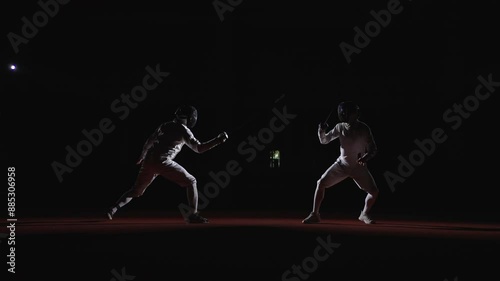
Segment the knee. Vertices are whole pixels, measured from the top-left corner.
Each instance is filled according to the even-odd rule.
[[[197,181],[195,177],[191,176],[187,178],[185,186],[188,188],[196,188],[197,186]]]
[[[378,197],[379,194],[379,190],[377,186],[374,186],[369,193],[371,195],[375,198]]]
[[[325,184],[323,180],[323,178],[319,178],[321,179],[317,180],[316,186],[318,190],[322,190],[326,189],[327,186]]]
[[[197,182],[196,178],[192,177],[189,179],[190,185],[191,185],[195,187],[197,186]]]
[[[130,197],[134,198],[141,197],[143,194],[144,193],[137,190],[133,189],[132,189],[128,191],[124,194],[124,197]]]

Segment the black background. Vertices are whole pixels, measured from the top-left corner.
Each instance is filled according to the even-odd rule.
[[[197,178],[200,191],[210,180],[209,171],[222,171],[229,160],[238,160],[243,170],[206,208],[230,212],[244,210],[254,211],[281,210],[307,214],[310,210],[316,181],[339,154],[338,140],[326,146],[318,143],[317,126],[341,100],[356,100],[362,109],[361,119],[371,127],[380,152],[369,165],[381,192],[374,213],[465,220],[498,220],[496,168],[497,144],[495,118],[498,91],[493,93],[454,131],[443,119],[443,112],[474,94],[478,75],[500,81],[497,38],[498,24],[494,1],[469,4],[441,1],[401,1],[402,13],[392,16],[391,20],[349,64],[338,46],[342,42],[353,44],[355,26],[362,28],[373,19],[369,12],[386,8],[388,1],[244,1],[220,21],[211,1],[136,1],[104,4],[96,1],[73,1],[59,7],[59,12],[15,53],[6,35],[10,32],[20,35],[24,16],[30,19],[40,8],[36,1],[9,2],[2,12],[2,95],[3,145],[8,166],[16,166],[18,216],[69,216],[102,212],[133,184],[138,168],[135,162],[147,137],[162,122],[169,120],[179,103],[190,103],[199,109],[199,121],[193,132],[203,142],[223,131],[229,132],[229,141],[201,156],[185,148],[176,159]],[[399,154],[406,158],[416,147],[413,140],[429,138],[434,128],[443,128],[448,137],[404,183],[397,183],[393,193],[384,177],[386,171],[397,172]],[[85,138],[81,131],[95,129],[103,118],[110,118],[116,126],[88,156],[59,182],[51,166],[54,161],[65,163],[67,145],[74,147]],[[156,67],[171,74],[121,121],[110,109],[111,102],[141,83],[146,66]],[[280,110],[284,106],[297,117],[260,152],[256,159],[247,163],[237,146],[269,125],[273,106]],[[141,199],[134,202],[134,209],[175,211],[179,203],[186,202],[185,191],[158,177]],[[364,196],[352,181],[345,181],[327,192],[322,211],[359,212]],[[268,157],[270,149],[280,149],[282,156],[280,169],[270,169]],[[8,69],[9,63],[18,64],[15,73]],[[333,124],[338,120],[334,112],[329,122]]]

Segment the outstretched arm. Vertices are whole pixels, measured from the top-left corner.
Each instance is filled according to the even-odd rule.
[[[192,135],[190,137],[186,143],[187,146],[191,148],[194,152],[199,153],[203,153],[225,142],[228,138],[228,136],[226,132],[222,132],[216,137],[208,141],[204,142],[203,143],[198,140]]]

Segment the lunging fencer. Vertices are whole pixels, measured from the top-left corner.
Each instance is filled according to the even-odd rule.
[[[339,183],[347,178],[352,178],[359,188],[366,192],[364,207],[359,216],[358,219],[366,224],[371,224],[375,222],[370,215],[370,211],[378,197],[379,191],[375,181],[367,166],[367,162],[375,156],[377,149],[371,130],[367,124],[359,120],[360,109],[357,104],[351,101],[340,102],[337,108],[338,115],[340,122],[335,125],[331,130],[327,131],[328,125],[326,121],[318,125],[318,136],[321,144],[327,144],[338,138],[340,143],[340,155],[332,165],[325,171],[317,182],[316,188],[314,196],[312,212],[301,222],[305,224],[320,223],[321,219],[320,214],[320,207],[325,195],[325,190]]]
[[[141,165],[140,169],[135,182],[131,189],[125,192],[107,212],[108,219],[112,220],[117,211],[135,198],[142,196],[146,189],[154,180],[159,175],[181,187],[186,188],[188,201],[190,208],[190,212],[184,216],[184,220],[188,223],[209,223],[208,219],[201,216],[198,211],[198,194],[196,178],[192,175],[182,166],[174,160],[185,144],[196,153],[203,153],[225,142],[228,138],[227,132],[222,132],[216,137],[206,142],[200,142],[194,135],[191,130],[196,124],[198,117],[198,112],[196,108],[192,106],[186,105],[178,108],[174,115],[174,119],[161,124],[150,136],[145,143],[141,154],[136,164]]]

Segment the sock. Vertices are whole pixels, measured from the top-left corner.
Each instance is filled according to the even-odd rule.
[[[133,198],[134,197],[126,197],[124,198],[123,198],[115,205],[116,206],[111,208],[111,212],[114,214],[117,210],[129,203]]]

